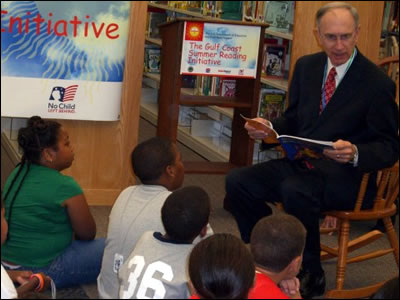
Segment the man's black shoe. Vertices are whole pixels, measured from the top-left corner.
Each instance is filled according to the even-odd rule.
[[[307,270],[303,270],[299,273],[298,277],[300,281],[300,291],[302,298],[307,299],[324,294],[325,290],[325,285],[326,285],[324,272],[318,274],[312,273]]]

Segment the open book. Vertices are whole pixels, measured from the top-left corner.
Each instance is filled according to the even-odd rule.
[[[264,142],[269,143],[280,143],[287,155],[289,159],[293,160],[306,157],[315,158],[322,158],[323,156],[322,152],[326,148],[333,149],[333,142],[329,141],[323,141],[304,138],[295,136],[285,135],[280,135],[274,130],[271,122],[267,121],[267,125],[261,122],[253,119],[247,118],[242,115],[240,116],[247,121],[249,125],[268,134],[268,137],[264,139]]]

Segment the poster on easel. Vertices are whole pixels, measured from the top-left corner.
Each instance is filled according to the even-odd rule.
[[[38,115],[44,118],[103,121],[115,121],[119,119],[130,11],[130,1],[102,1],[92,2],[70,1],[1,1],[1,24],[1,116],[28,118],[33,115]]]
[[[261,28],[258,26],[238,25],[218,23],[192,22],[186,21],[184,25],[184,32],[180,73],[186,75],[198,75],[221,76],[247,78],[256,78],[258,54]]]

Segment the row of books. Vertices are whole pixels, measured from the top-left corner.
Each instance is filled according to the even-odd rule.
[[[195,88],[194,93],[195,95],[206,96],[215,96],[234,97],[236,90],[236,79],[230,79],[212,76],[196,76]]]
[[[191,11],[196,12],[204,16],[213,17],[230,20],[235,20],[266,23],[270,24],[271,29],[283,32],[288,32],[292,31],[294,18],[295,1],[150,1],[153,3],[166,5],[171,8]]]
[[[192,91],[193,95],[204,96],[215,96],[234,97],[236,90],[236,80],[228,78],[213,76],[204,76],[188,75],[184,75],[182,81],[182,88],[189,89]]]

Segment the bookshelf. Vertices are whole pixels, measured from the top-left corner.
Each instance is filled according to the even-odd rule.
[[[158,4],[149,2],[148,5],[149,7],[158,9],[177,13],[198,18],[205,20],[214,20],[217,18],[203,15],[203,14],[182,9],[174,8],[169,6],[165,4]],[[277,79],[273,78],[261,77],[261,82],[272,87],[277,88],[283,90],[287,92],[288,90],[288,79]],[[265,34],[272,35],[270,36],[281,38],[287,40],[293,40],[293,34],[289,32],[287,33],[274,30],[267,28],[265,30]],[[146,37],[146,42],[162,47],[162,43],[161,39],[153,38]]]
[[[162,43],[161,39],[155,38],[147,37],[146,36],[145,41],[151,44],[158,45],[156,46],[162,47]]]
[[[294,21],[293,32],[287,33],[276,31],[270,28],[265,28],[265,35],[281,38],[289,41],[291,45],[289,49],[290,57],[288,79],[260,78],[261,83],[283,91],[288,92],[290,80],[297,60],[301,56],[321,51],[313,32],[315,25],[315,12],[328,1],[295,1]],[[374,2],[366,1],[350,1],[351,4],[357,8],[360,16],[360,23],[362,27],[358,44],[359,50],[372,61],[376,61],[378,57],[379,46],[380,30],[383,13],[383,1]],[[206,20],[215,20],[215,18],[209,16],[205,16],[200,13],[186,10],[169,7],[168,5],[148,2],[149,9],[154,8],[160,10],[172,12]],[[192,147],[188,141],[191,138],[189,134],[186,141],[182,141],[179,126],[177,132],[177,139],[184,143],[203,156],[211,161],[213,156],[212,152],[218,153],[221,150],[213,144],[206,152],[203,146]],[[223,107],[212,105],[210,108],[234,120],[234,108]],[[162,43],[160,39],[146,38],[146,42],[162,47]],[[155,79],[159,85],[160,78],[156,78],[155,74],[145,74],[143,75]],[[189,90],[182,90],[181,94],[193,95],[193,92]],[[225,162],[228,160],[225,154]],[[142,111],[146,110],[142,106]],[[192,137],[193,140],[197,137]]]
[[[158,4],[149,2],[147,6],[154,8],[173,12],[186,15],[187,16],[191,16],[196,18],[200,18],[206,20],[215,20],[216,18],[214,17],[206,16],[200,13],[182,9],[176,8],[171,7],[165,4]],[[274,36],[289,40],[293,40],[293,34],[291,33],[281,32],[267,28],[265,30],[265,34],[273,35]]]
[[[182,126],[178,126],[177,131],[177,140],[178,140],[190,148],[194,149],[204,157],[210,161],[217,162],[229,162],[229,150],[230,144],[228,139],[223,137],[222,138],[208,137],[196,136],[192,135],[190,129]],[[140,111],[141,116],[157,127],[158,117],[158,104],[154,100],[158,97],[153,94],[146,93],[146,91],[142,90],[142,95],[146,94],[142,100]]]

